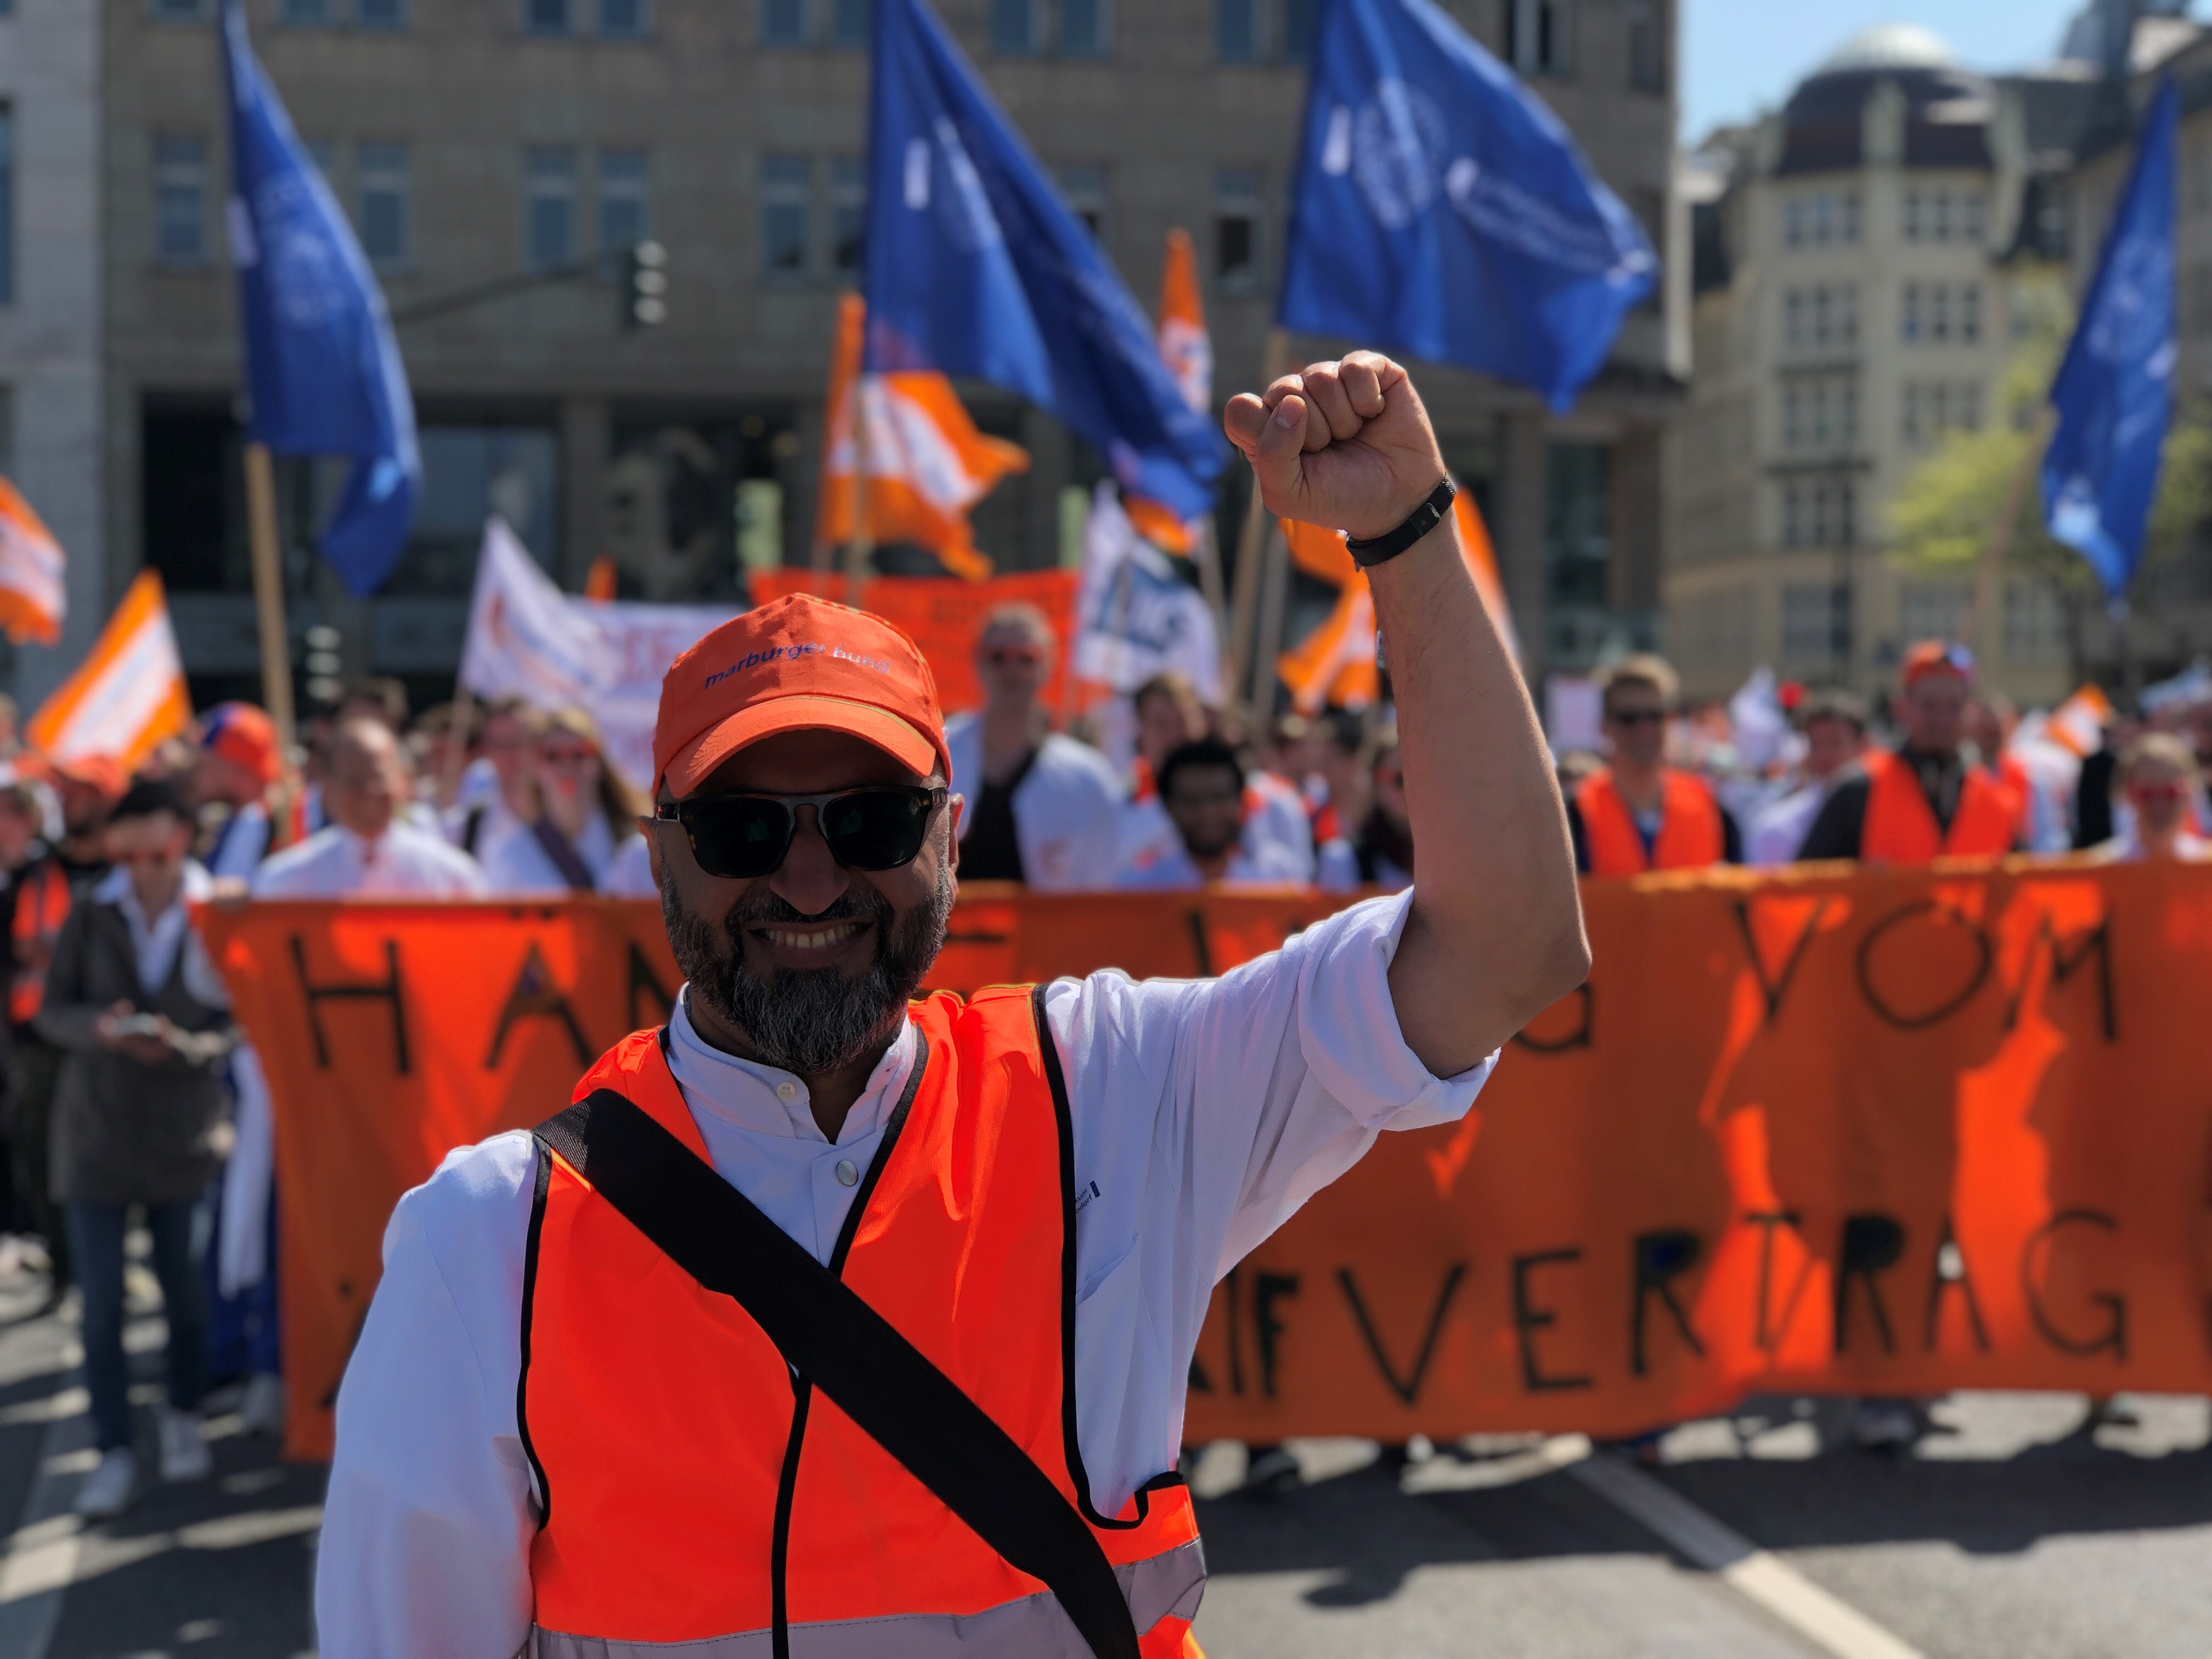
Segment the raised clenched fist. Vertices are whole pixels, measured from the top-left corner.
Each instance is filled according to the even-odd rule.
[[[1317,363],[1274,381],[1263,395],[1239,394],[1226,405],[1224,430],[1252,465],[1267,510],[1279,516],[1346,532],[1358,540],[1379,537],[1399,526],[1447,476],[1430,420],[1406,370],[1381,354],[1357,350],[1338,362]]]

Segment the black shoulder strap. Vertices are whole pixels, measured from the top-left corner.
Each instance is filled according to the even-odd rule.
[[[1047,1583],[1097,1659],[1139,1659],[1138,1633],[1113,1570],[1091,1529],[1036,1463],[969,1396],[867,1304],[652,1117],[620,1094],[602,1089],[538,1127],[537,1138],[586,1178],[597,1193],[703,1287],[736,1299],[799,1375],[813,1383],[1012,1566]]]

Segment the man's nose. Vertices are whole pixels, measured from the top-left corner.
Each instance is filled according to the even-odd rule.
[[[852,882],[848,872],[838,864],[821,833],[815,808],[799,807],[797,830],[782,865],[770,878],[770,890],[805,915],[816,915],[829,908],[848,890]]]

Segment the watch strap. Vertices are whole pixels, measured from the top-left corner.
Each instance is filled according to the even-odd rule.
[[[1457,490],[1452,480],[1447,477],[1399,526],[1378,538],[1364,540],[1351,538],[1346,545],[1356,565],[1367,569],[1394,558],[1420,541],[1437,526],[1451,511]]]

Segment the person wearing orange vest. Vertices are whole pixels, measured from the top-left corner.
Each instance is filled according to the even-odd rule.
[[[1649,654],[1630,657],[1601,676],[1603,729],[1611,748],[1610,764],[1591,774],[1577,787],[1569,803],[1569,822],[1580,872],[1616,877],[1742,861],[1739,827],[1702,780],[1664,763],[1668,720],[1678,701],[1679,680],[1666,661]]]
[[[1386,1131],[1464,1115],[1506,1037],[1580,981],[1589,965],[1562,809],[1528,695],[1462,565],[1434,432],[1403,369],[1360,352],[1233,401],[1227,417],[1269,510],[1346,529],[1370,554],[1380,626],[1392,646],[1420,867],[1412,892],[1351,907],[1221,981],[1137,982],[1118,974],[913,1000],[942,943],[954,896],[957,817],[933,678],[910,640],[883,620],[800,595],[738,616],[678,658],[664,681],[653,748],[652,861],[684,987],[666,1026],[621,1041],[541,1127],[457,1152],[392,1218],[381,1280],[343,1380],[319,1559],[318,1630],[325,1659],[605,1656],[676,1644],[686,1656],[1188,1655],[1204,1573],[1189,1496],[1176,1474],[1188,1370],[1214,1281]]]
[[[2025,806],[2011,782],[1988,767],[1967,764],[1960,750],[1974,672],[1973,656],[1963,645],[1937,640],[1916,645],[1905,654],[1897,709],[1905,739],[1896,751],[1872,751],[1862,758],[1857,775],[1838,783],[1813,824],[1799,856],[1803,860],[1849,859],[1893,866],[1926,865],[1937,858],[2001,855],[2016,849]]]

